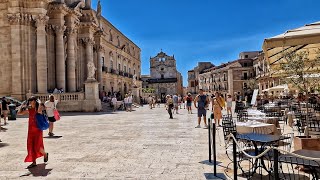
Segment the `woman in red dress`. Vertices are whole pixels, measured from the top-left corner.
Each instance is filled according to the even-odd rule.
[[[44,156],[44,162],[48,162],[48,153],[46,153],[44,149],[43,138],[43,131],[37,128],[36,119],[36,114],[38,113],[42,114],[43,107],[39,105],[36,98],[35,97],[31,97],[28,101],[29,106],[30,105],[28,109],[25,109],[27,105],[22,105],[18,113],[20,115],[29,115],[28,135],[27,142],[27,148],[28,154],[25,159],[25,162],[31,162],[33,163],[26,168],[32,168],[37,166],[36,161],[37,158]]]

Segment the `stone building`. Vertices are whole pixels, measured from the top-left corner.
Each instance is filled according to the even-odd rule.
[[[19,99],[26,99],[26,93],[46,94],[55,88],[63,89],[66,92],[82,92],[85,88],[85,82],[89,79],[96,79],[99,83],[99,90],[109,92],[119,91],[123,93],[130,91],[132,87],[141,87],[140,75],[141,69],[140,52],[140,48],[124,35],[106,19],[101,16],[101,7],[99,4],[97,12],[91,8],[91,0],[0,0],[0,45],[2,53],[0,71],[0,95],[8,95],[16,97]]]
[[[163,52],[161,50],[161,52],[156,55],[158,56],[152,57],[150,59],[150,78],[145,80],[143,88],[151,88],[155,90],[155,95],[159,97],[163,100],[164,100],[166,94],[178,94],[183,95],[183,82],[181,73],[177,71],[176,65],[176,61],[174,55],[173,56],[169,56]]]
[[[240,93],[241,97],[245,95],[246,89],[248,89],[248,81],[256,76],[253,67],[253,58],[257,56],[260,52],[244,52],[239,54],[239,59],[231,62],[221,64],[221,65],[210,68],[203,71],[199,76],[199,88],[203,89],[210,94],[219,91],[225,98],[228,94],[232,95]]]
[[[200,62],[199,61],[198,66],[196,66],[193,70],[189,70],[188,73],[188,87],[187,89],[188,93],[195,94],[197,94],[199,90],[199,74],[203,73],[204,71],[205,70],[215,66],[210,62]]]
[[[265,90],[269,88],[281,85],[281,80],[277,77],[272,77],[272,75],[270,71],[270,67],[268,62],[266,60],[264,52],[262,52],[254,59],[253,64],[256,77],[256,81],[259,88],[259,92],[260,94]]]

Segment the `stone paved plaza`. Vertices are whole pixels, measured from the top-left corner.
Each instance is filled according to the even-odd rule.
[[[26,155],[27,118],[19,118],[15,121],[10,121],[6,131],[0,131],[0,138],[3,142],[0,145],[0,155],[1,159],[0,170],[0,179],[33,179],[37,178],[48,179],[155,179],[160,180],[183,179],[190,179],[194,180],[203,179],[213,179],[213,166],[208,163],[208,130],[202,128],[198,129],[194,128],[197,124],[196,114],[188,114],[186,109],[180,110],[180,114],[174,115],[174,119],[169,119],[163,105],[162,107],[151,110],[146,106],[140,108],[136,108],[135,111],[130,113],[121,111],[116,113],[106,112],[87,114],[83,113],[74,113],[64,114],[61,121],[56,123],[55,130],[56,138],[47,138],[47,131],[44,132],[44,140],[46,151],[49,152],[49,162],[44,165],[42,157],[37,160],[38,166],[30,171],[25,168],[29,165],[23,162]],[[226,159],[221,144],[223,144],[220,131],[219,149],[218,160]],[[222,173],[224,168],[218,166],[218,173]],[[226,166],[223,162],[220,166]]]

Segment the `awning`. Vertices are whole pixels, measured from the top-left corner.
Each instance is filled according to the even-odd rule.
[[[286,84],[282,85],[280,85],[273,87],[263,90],[263,92],[267,91],[268,92],[275,91],[273,92],[278,91],[284,91],[288,90],[288,85]]]
[[[266,59],[270,66],[272,66],[280,63],[283,58],[283,54],[289,51],[292,52],[297,52],[303,50],[308,50],[311,58],[316,54],[316,50],[320,48],[320,22],[316,22],[314,23],[308,24],[299,28],[289,30],[282,34],[269,38],[265,39],[263,45],[263,50],[265,54]]]

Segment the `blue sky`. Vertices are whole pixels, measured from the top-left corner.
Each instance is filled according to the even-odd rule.
[[[209,61],[216,65],[237,59],[239,53],[243,51],[250,51],[261,50],[263,41],[266,38],[281,34],[287,30],[299,27],[311,22],[320,21],[320,12],[319,14],[320,1],[314,0],[203,0],[101,0],[102,10],[102,14],[116,27],[141,48],[142,74],[149,74],[149,58],[155,56],[161,49],[169,55],[175,55],[178,70],[182,73],[184,80],[184,86],[187,86],[187,71],[196,66],[198,61]],[[96,8],[97,0],[93,0],[93,8]]]

